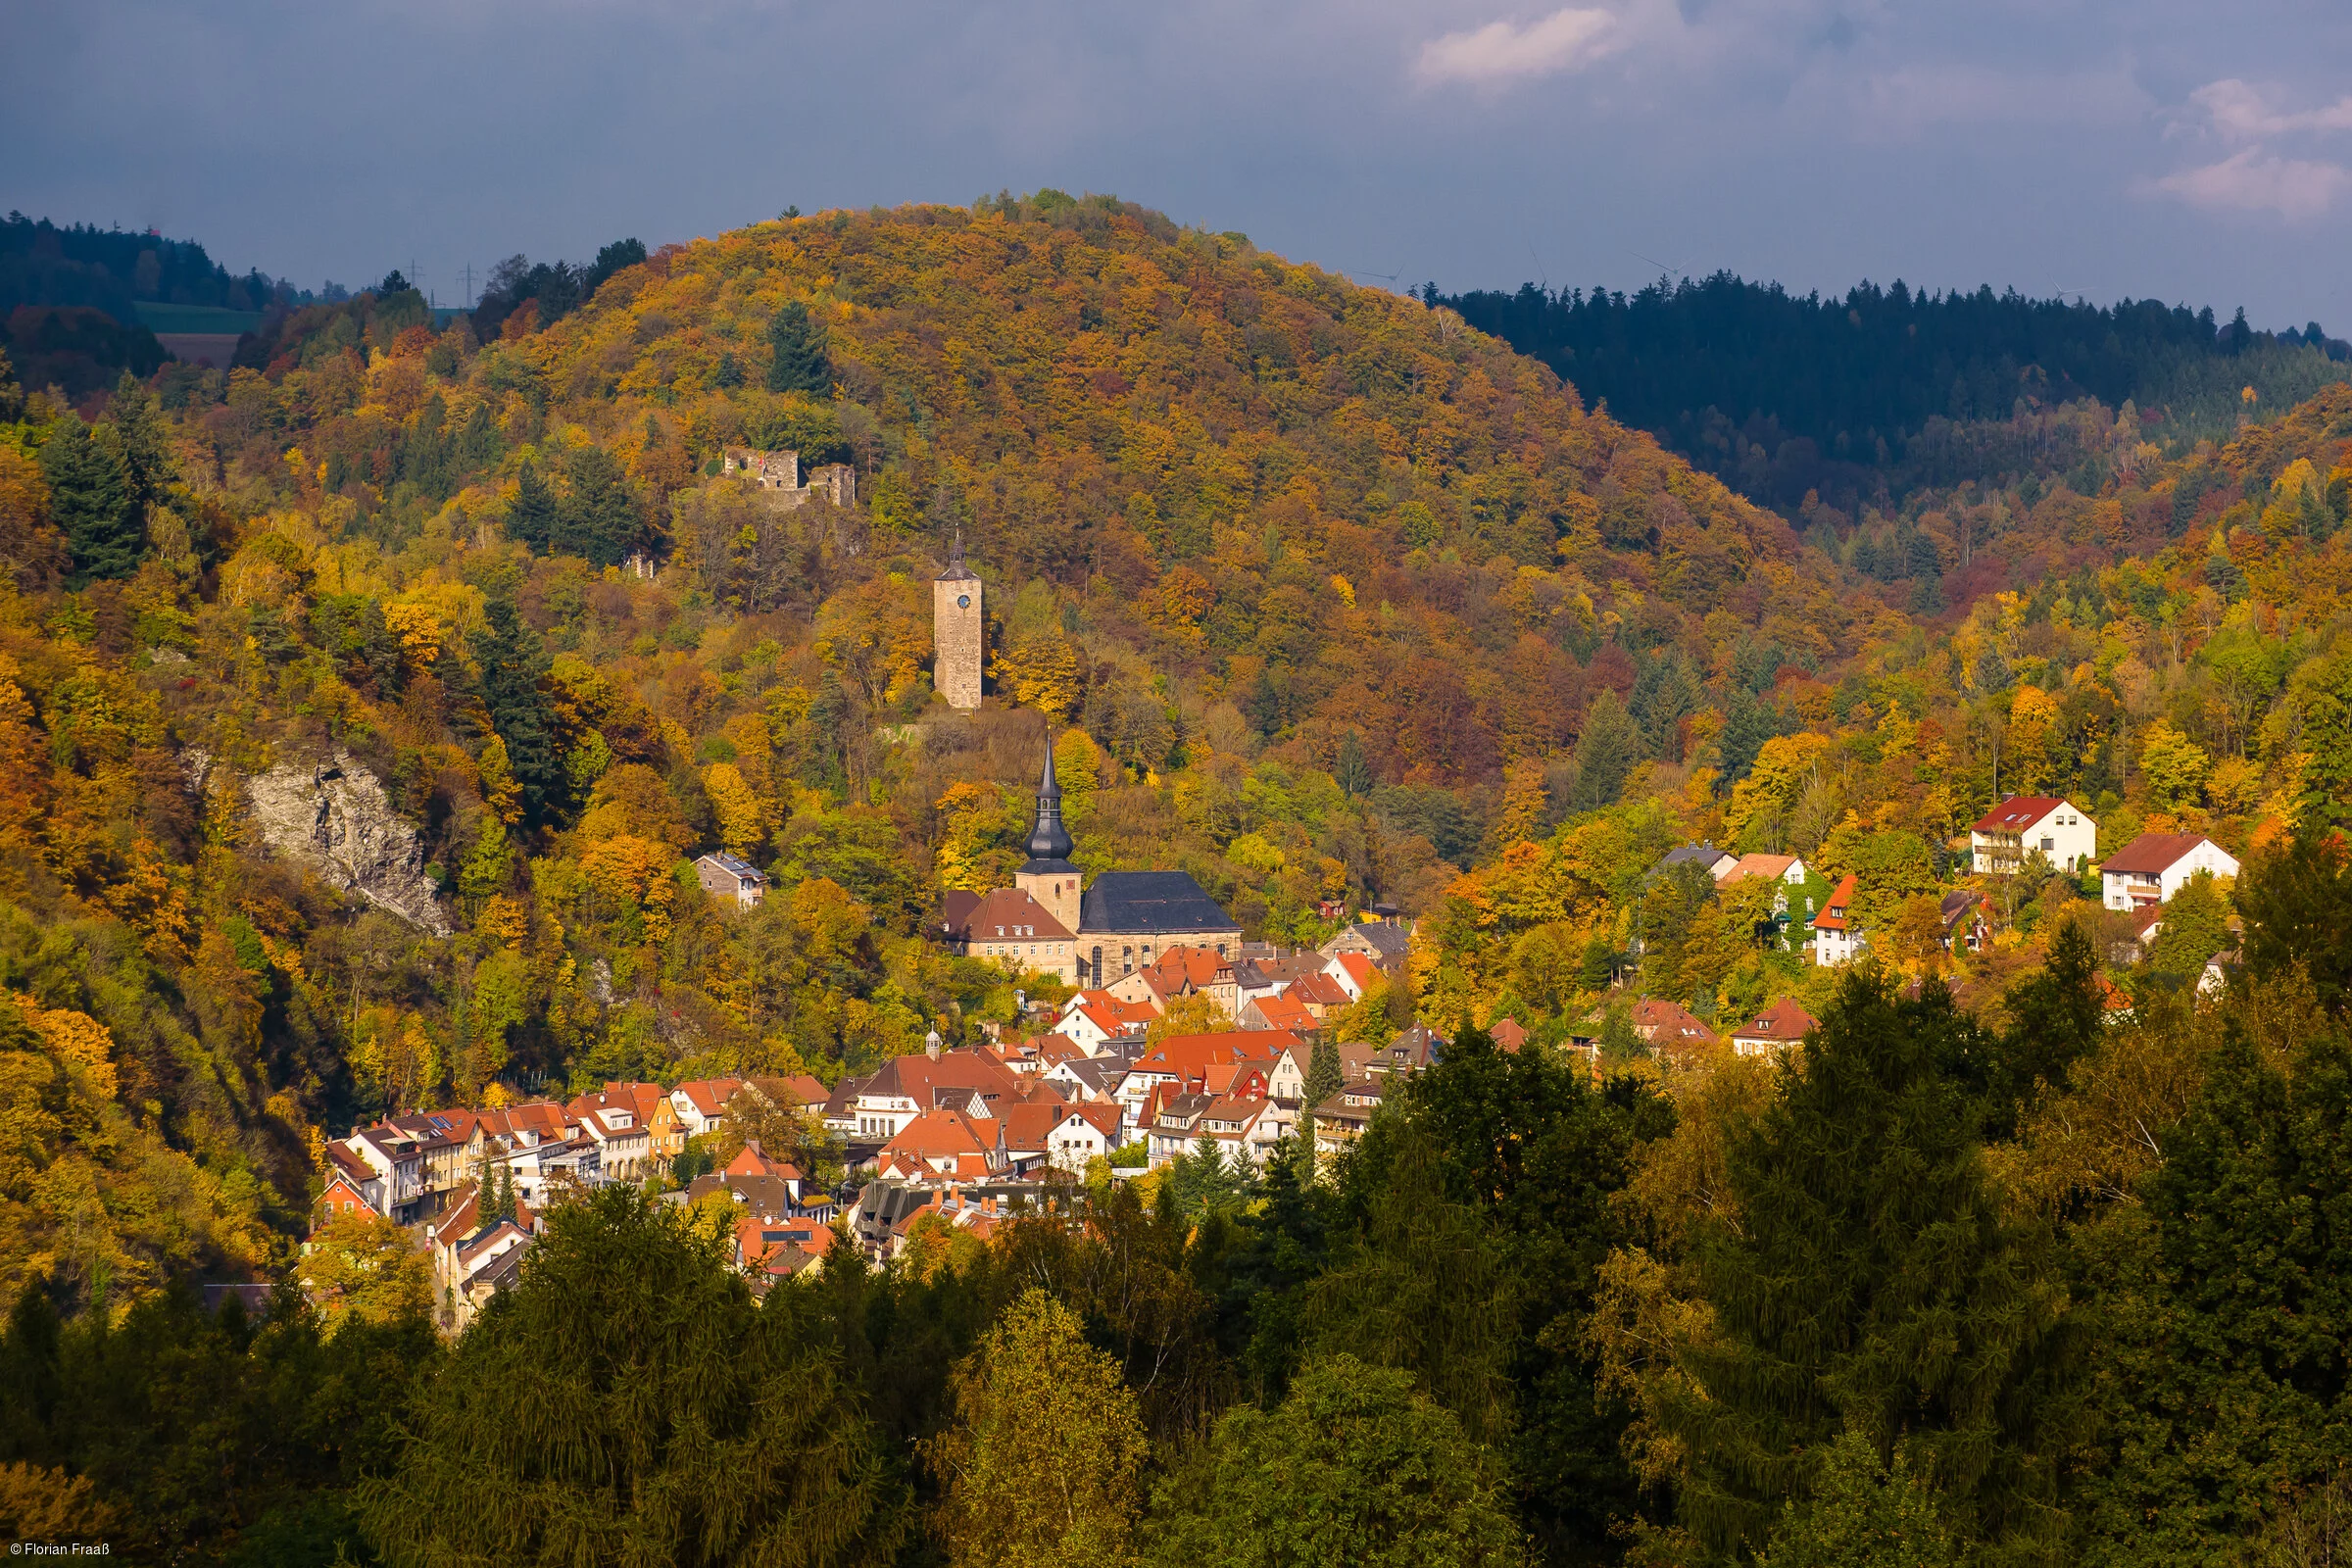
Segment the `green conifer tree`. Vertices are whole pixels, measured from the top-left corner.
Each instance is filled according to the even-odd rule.
[[[505,526],[509,537],[536,551],[551,552],[558,529],[557,497],[530,462],[526,461],[520,466],[517,478],[517,495],[509,508]]]
[[[565,1561],[577,1564],[791,1562],[821,1568],[888,1562],[904,1531],[903,1489],[838,1368],[840,1358],[813,1293],[783,1288],[759,1306],[717,1249],[636,1189],[621,1185],[553,1210],[520,1280],[458,1341],[449,1370],[419,1395],[388,1471],[363,1485],[359,1503],[373,1543],[388,1561]]]
[[[2069,1434],[2072,1332],[2044,1226],[2006,1214],[1984,1174],[1977,1134],[1983,1112],[1964,1071],[1990,1044],[1937,983],[1914,1001],[1898,1001],[1886,977],[1849,972],[1776,1102],[1729,1146],[1727,1167],[1740,1221],[1704,1223],[1694,1234],[1694,1271],[1716,1322],[1713,1339],[1682,1350],[1690,1390],[1660,1402],[1661,1423],[1690,1454],[1680,1504],[1684,1522],[1711,1552],[1727,1556],[1762,1544],[1788,1500],[1802,1496],[1829,1445],[1853,1431],[1887,1454],[1900,1442],[1938,1489],[1941,1508],[1971,1537],[2019,1559],[2053,1561],[2064,1517],[2056,1509],[2056,1452]]]
[[[1313,1045],[1302,1092],[1303,1107],[1310,1112],[1340,1093],[1344,1086],[1343,1063],[1338,1046],[1326,1035],[1318,1035]]]
[[[118,437],[109,426],[94,432],[70,413],[55,425],[40,452],[40,464],[50,491],[50,515],[65,535],[71,554],[75,587],[90,580],[125,577],[134,572],[146,545],[143,514],[135,502],[130,477]]]
[[[642,527],[637,507],[616,461],[601,446],[578,448],[567,457],[565,466],[566,491],[557,510],[557,519],[551,535],[550,554],[569,551],[598,565],[617,565],[640,541]]]
[[[1375,780],[1356,731],[1350,729],[1342,740],[1335,770],[1335,780],[1346,795],[1351,797],[1368,795],[1374,786]]]
[[[781,307],[771,320],[768,334],[772,354],[766,383],[771,392],[804,392],[829,397],[835,377],[826,351],[826,336],[822,325],[813,319],[806,304],[794,300]]]
[[[564,802],[570,784],[555,746],[555,724],[546,694],[538,685],[547,661],[539,637],[524,624],[513,600],[503,595],[488,601],[488,628],[474,646],[480,672],[480,696],[495,730],[506,743],[510,767],[521,791],[523,814],[532,822],[548,821]]]
[[[166,503],[172,476],[171,435],[154,393],[127,369],[118,382],[107,422],[114,426],[122,453],[129,495],[141,517],[146,508]]]

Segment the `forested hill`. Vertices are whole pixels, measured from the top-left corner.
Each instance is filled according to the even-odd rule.
[[[1939,479],[1891,513],[1817,497],[1785,522],[1445,310],[1348,283],[1113,201],[1045,193],[953,209],[826,214],[575,266],[502,266],[492,309],[443,324],[404,281],[272,315],[227,373],[177,364],[84,394],[0,368],[0,1531],[107,1538],[130,1560],[229,1563],[532,1558],[719,1560],[789,1546],[813,1565],[942,1560],[2083,1564],[2219,1568],[2292,1552],[2347,1516],[2342,1128],[2352,1099],[2352,385],[2178,451],[2131,410],[2084,399],[1950,426],[1945,451],[2030,470],[2003,487]],[[896,1055],[1037,1033],[1068,988],[929,941],[926,912],[1013,873],[1047,726],[1081,866],[1187,870],[1256,939],[1317,947],[1378,899],[1414,919],[1403,961],[1327,1016],[1308,1085],[1428,1024],[1450,1040],[1426,1069],[1390,1074],[1359,1143],[1242,1169],[1203,1148],[1119,1185],[1090,1166],[1087,1224],[1007,1211],[993,1243],[931,1214],[877,1270],[850,1243],[751,1309],[734,1200],[558,1201],[513,1291],[444,1348],[427,1263],[399,1227],[348,1213],[304,1247],[336,1136],[378,1116],[736,1075],[859,1075]],[[1975,868],[1969,824],[2009,792],[2064,794],[2107,857],[2144,833],[2211,836],[2244,874],[2183,885],[2152,927],[2079,867]],[[932,689],[930,581],[958,531],[990,606],[989,702],[954,715]],[[790,505],[722,466],[743,445],[850,466]],[[1824,966],[1801,921],[1844,886],[1863,959]],[[693,860],[724,850],[771,879],[756,906],[707,897]],[[191,1282],[282,1283],[266,1322],[201,1308]],[[1821,1023],[1781,1061],[1730,1049],[1765,1012]],[[1665,857],[1694,839],[1776,858],[1722,881]],[[1033,1486],[1045,1450],[1096,1479],[1081,1518]],[[801,1171],[829,1184],[839,1147],[810,1127],[782,1132]],[[668,1191],[738,1152],[701,1140],[650,1180]],[[1157,1027],[1210,1022],[1187,998]]]
[[[1431,283],[1421,293],[1548,365],[1622,420],[1649,431],[1756,501],[1791,511],[1810,490],[1845,510],[1865,502],[1891,509],[1919,484],[2046,479],[2075,466],[2020,457],[2017,443],[1984,442],[1980,429],[2069,403],[2094,402],[2112,413],[2130,403],[2152,440],[2184,452],[2202,438],[2227,436],[2243,418],[2272,416],[2352,371],[2352,348],[2311,323],[2299,332],[2271,333],[2201,311],[2145,300],[2101,307],[1992,291],[1936,293],[1863,283],[1841,296],[1804,295],[1721,272],[1625,293],[1603,289],[1443,294]]]

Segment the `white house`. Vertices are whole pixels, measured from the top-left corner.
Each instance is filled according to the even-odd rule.
[[[1866,942],[1848,912],[1857,892],[1857,877],[1849,872],[1829,895],[1824,907],[1813,919],[1815,962],[1821,966],[1837,966],[1851,962]]]
[[[2039,852],[2057,870],[2075,872],[2088,864],[2095,855],[2096,822],[2064,798],[2010,796],[1971,826],[1971,847],[1975,872],[2015,874],[2028,857]]]
[[[2239,861],[2201,834],[2144,834],[2106,858],[2101,866],[2103,903],[2110,910],[2127,911],[2169,901],[2198,870],[2233,879],[2240,871]]]

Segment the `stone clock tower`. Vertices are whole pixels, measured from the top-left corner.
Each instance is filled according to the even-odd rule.
[[[946,571],[934,581],[934,687],[955,710],[975,710],[981,704],[983,656],[983,588],[980,579],[966,566],[958,531]]]

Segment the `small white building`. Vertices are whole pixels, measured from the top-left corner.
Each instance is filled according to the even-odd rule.
[[[2015,874],[2035,852],[2041,854],[2055,869],[2075,873],[2088,864],[2095,855],[2096,822],[2064,798],[2010,796],[1971,826],[1972,864],[1976,873]]]
[[[2203,835],[2146,833],[2112,855],[2100,865],[2104,906],[2111,910],[2129,911],[2167,902],[2197,872],[2206,871],[2217,877],[2237,877],[2240,862]]]

